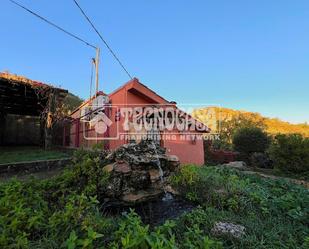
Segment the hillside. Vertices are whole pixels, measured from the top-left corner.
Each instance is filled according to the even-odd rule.
[[[197,109],[193,111],[192,115],[200,121],[208,123],[209,117],[213,116],[216,117],[216,120],[221,120],[222,122],[233,119],[239,118],[239,117],[254,121],[255,122],[261,123],[265,126],[267,131],[271,134],[275,134],[280,133],[284,134],[295,133],[299,133],[309,138],[309,124],[292,124],[288,122],[283,121],[277,118],[271,118],[265,117],[258,113],[229,109],[230,108],[214,107],[209,107],[207,108]]]
[[[79,97],[69,92],[67,96],[64,100],[64,105],[65,111],[68,115],[74,110],[82,104],[83,100]]]

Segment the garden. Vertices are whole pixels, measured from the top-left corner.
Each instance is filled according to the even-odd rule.
[[[309,193],[307,189],[284,180],[263,179],[257,176],[246,175],[239,171],[220,167],[208,166],[199,167],[192,165],[183,166],[174,174],[169,179],[171,185],[178,193],[179,197],[193,204],[194,208],[171,219],[167,219],[160,224],[147,224],[135,210],[133,206],[126,210],[113,215],[104,211],[103,206],[110,176],[101,163],[102,155],[99,150],[87,151],[80,150],[75,153],[72,165],[60,175],[50,179],[22,181],[15,179],[0,185],[0,248],[7,248],[159,248],[309,248]],[[243,228],[238,235],[228,232],[215,230],[215,226],[222,223],[232,224]]]

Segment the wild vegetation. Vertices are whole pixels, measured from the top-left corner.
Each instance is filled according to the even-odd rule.
[[[213,141],[211,144],[205,144],[205,150],[206,158],[213,163],[221,163],[212,159],[213,151],[220,150],[233,151],[238,153],[237,160],[245,161],[248,165],[257,168],[263,168],[274,169],[273,174],[285,176],[291,176],[307,180],[309,175],[309,137],[309,126],[305,124],[294,125],[275,119],[266,118],[257,113],[254,113],[223,108],[214,107],[195,110],[192,115],[198,119],[207,123],[207,119],[211,121],[211,117],[215,117],[216,124],[213,131],[218,131],[220,135],[220,140]]]
[[[266,130],[266,132],[273,135],[278,134],[292,134],[297,133],[309,138],[309,125],[305,123],[303,124],[293,124],[281,120],[276,118],[269,118],[265,117],[258,113],[251,112],[245,111],[240,111],[226,108],[216,107],[210,107],[208,108],[198,109],[193,112],[193,116],[201,121],[209,121],[210,115],[215,115],[216,120],[220,120],[221,124],[221,132],[224,140],[225,136],[227,140],[231,142],[232,135],[232,131],[236,125],[240,128],[255,125],[253,126],[259,127]]]
[[[63,108],[64,112],[68,115],[78,107],[82,104],[83,100],[79,97],[69,92],[65,99],[64,98]]]
[[[171,180],[173,185],[181,194],[185,198],[198,204],[199,207],[175,220],[168,221],[154,228],[142,223],[141,218],[133,211],[114,217],[105,216],[100,207],[104,201],[104,192],[109,180],[109,174],[104,171],[100,161],[100,154],[98,149],[91,151],[79,151],[75,154],[72,167],[59,176],[46,180],[35,180],[24,182],[14,180],[0,185],[0,248],[134,248],[138,249],[151,248],[299,248],[307,248],[309,241],[309,199],[308,190],[284,181],[263,180],[255,177],[245,176],[238,172],[212,167],[206,167],[184,166]],[[241,238],[237,239],[227,235],[217,236],[212,233],[212,228],[217,221],[227,221],[245,226],[246,234]]]
[[[187,166],[182,168],[180,173],[173,178],[174,186],[187,198],[200,204],[199,208],[181,219],[180,224],[184,224],[188,226],[195,226],[211,237],[211,229],[214,223],[218,221],[232,222],[246,227],[246,235],[240,239],[236,239],[226,236],[220,238],[225,248],[307,248],[309,239],[308,235],[309,231],[309,194],[308,190],[302,187],[294,185],[284,180],[268,180],[253,176],[244,175],[240,172],[224,168]]]
[[[270,156],[274,163],[274,167],[278,170],[288,173],[302,174],[306,172],[309,173],[309,138],[305,138],[298,134],[291,134],[289,135],[277,135],[274,140],[269,150]]]
[[[244,158],[248,160],[253,153],[265,153],[265,152],[268,148],[270,140],[267,134],[261,129],[257,127],[245,127],[240,129],[236,129],[235,133],[233,135],[233,141],[234,149],[243,155]]]

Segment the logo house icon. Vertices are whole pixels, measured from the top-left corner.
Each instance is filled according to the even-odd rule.
[[[107,131],[108,127],[110,127],[113,123],[107,116],[105,113],[101,112],[98,112],[89,122],[91,127],[94,127],[97,134],[103,134]]]

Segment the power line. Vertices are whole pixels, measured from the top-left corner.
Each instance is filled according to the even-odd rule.
[[[117,56],[105,40],[100,33],[96,28],[92,22],[83,10],[76,0],[73,0],[76,5],[79,9],[83,15],[92,27],[103,42],[107,48],[113,56],[117,61],[119,64],[129,77],[130,78],[132,79],[132,77],[131,75],[125,67]]]
[[[81,42],[82,42],[88,46],[92,47],[92,48],[96,49],[96,46],[95,46],[84,40],[76,35],[72,34],[71,32],[67,31],[59,26],[50,21],[36,13],[24,6],[17,2],[13,0],[8,0],[11,2],[16,5],[25,10],[31,14],[42,20],[55,28],[78,40]]]

